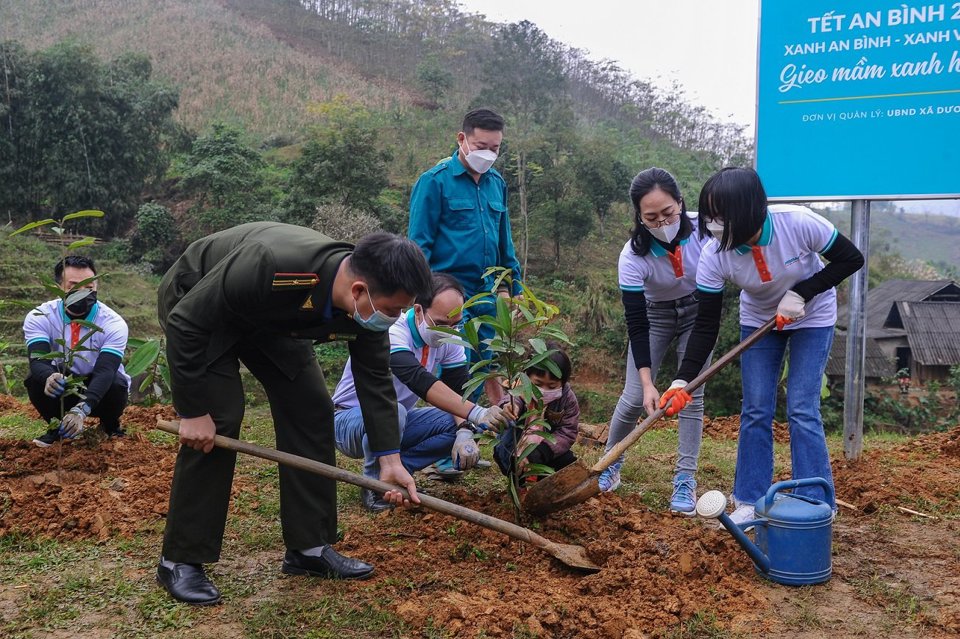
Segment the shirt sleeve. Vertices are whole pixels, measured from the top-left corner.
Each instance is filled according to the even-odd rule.
[[[704,293],[722,293],[725,286],[725,278],[720,264],[719,245],[717,241],[713,238],[704,248],[698,262],[696,282],[697,289]]]
[[[439,380],[422,366],[411,351],[407,350],[393,351],[390,356],[390,364],[393,375],[404,385],[419,397],[425,401],[428,392]]]
[[[630,345],[634,363],[637,369],[651,367],[651,361],[649,343],[649,322],[646,310],[646,301],[644,292],[635,292],[623,290],[622,298]]]
[[[438,362],[443,369],[466,365],[467,359],[463,345],[452,343],[443,343],[441,347],[442,350]]]
[[[92,411],[96,407],[113,384],[122,361],[121,357],[110,351],[101,351],[90,374],[84,401]]]
[[[685,354],[676,377],[689,383],[699,374],[716,343],[719,332],[721,319],[723,296],[722,292],[710,293],[702,292],[699,297],[697,316],[687,344]]]
[[[227,319],[238,316],[238,311],[251,312],[266,306],[275,267],[270,251],[261,245],[248,245],[242,249],[238,248],[223,259],[177,302],[168,315],[166,323],[167,353],[174,407],[181,416],[195,417],[206,414],[210,411],[207,400],[210,395],[207,378],[207,350],[214,333],[222,328]]]
[[[822,254],[826,253],[832,246],[839,234],[833,224],[823,217],[809,210],[804,210],[797,218],[800,227],[799,234],[804,247],[810,251]]]
[[[632,254],[627,249],[620,253],[618,264],[618,274],[619,286],[622,291],[645,293],[645,282],[649,275],[649,268],[647,262],[639,257]]]
[[[810,301],[815,296],[837,285],[864,266],[865,260],[859,249],[843,235],[838,234],[833,240],[830,247],[823,253],[823,257],[829,261],[826,267],[807,279],[797,283],[791,288],[806,301]]]
[[[436,236],[442,210],[441,199],[441,191],[439,183],[431,174],[425,173],[418,180],[411,194],[408,233],[409,238],[421,248],[429,264],[431,259],[431,254]]]
[[[52,347],[53,341],[55,337],[51,335],[50,326],[49,322],[44,311],[41,307],[36,307],[29,312],[24,321],[23,330],[27,348],[36,342],[45,341]]]

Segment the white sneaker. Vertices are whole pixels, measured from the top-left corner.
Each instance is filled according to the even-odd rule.
[[[755,519],[755,505],[745,504],[736,508],[730,516],[731,521],[738,527],[745,522],[750,521]],[[747,532],[753,529],[752,525],[743,530]]]

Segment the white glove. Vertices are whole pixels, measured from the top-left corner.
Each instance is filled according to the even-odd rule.
[[[796,320],[805,316],[805,302],[802,296],[792,290],[788,290],[780,302],[777,309],[777,314],[787,319]]]
[[[804,303],[803,297],[794,291],[788,290],[778,305],[776,316],[776,326],[777,330],[783,330],[784,326],[793,322],[805,316]]]
[[[454,467],[459,470],[466,470],[475,466],[480,458],[480,452],[476,443],[473,438],[473,431],[463,428],[457,431],[456,438],[451,451],[451,457],[454,463]]]
[[[61,436],[66,439],[74,438],[82,432],[84,428],[84,421],[91,411],[86,403],[80,403],[70,409],[63,418],[60,425],[59,430]]]
[[[469,411],[468,420],[478,425],[492,425],[497,426],[507,424],[508,418],[501,407],[497,406],[493,406],[486,408],[476,405]]]
[[[54,398],[60,397],[64,392],[66,385],[65,376],[58,372],[53,372],[46,380],[44,388],[45,395]]]

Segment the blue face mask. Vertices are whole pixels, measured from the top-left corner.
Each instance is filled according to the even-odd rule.
[[[376,332],[382,332],[386,331],[395,323],[397,318],[392,318],[381,312],[376,309],[373,303],[368,290],[367,295],[371,305],[373,312],[369,318],[364,319],[358,310],[355,299],[355,312],[353,316],[354,321],[362,327],[368,330]]]

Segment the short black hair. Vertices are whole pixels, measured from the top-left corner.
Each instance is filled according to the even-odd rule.
[[[503,131],[504,127],[504,119],[500,115],[489,109],[483,108],[479,108],[470,111],[466,114],[462,122],[461,131],[466,134],[471,134],[475,128],[491,131]]]
[[[75,255],[69,255],[56,262],[53,272],[55,281],[58,285],[62,283],[64,268],[69,267],[83,269],[89,268],[96,276],[96,269],[93,259],[85,256]]]
[[[431,307],[435,298],[447,290],[455,290],[462,298],[466,297],[464,288],[457,278],[447,273],[441,273],[437,272],[432,274],[432,285],[430,294],[418,298],[417,302],[426,310]]]
[[[428,296],[432,288],[432,275],[426,259],[418,245],[409,239],[398,235],[384,232],[377,232],[365,236],[356,244],[349,263],[349,269],[367,283],[371,295],[392,295],[402,290],[418,299]]]
[[[679,185],[673,175],[663,169],[656,167],[650,167],[637,174],[633,179],[630,186],[629,194],[634,210],[634,226],[631,236],[631,249],[637,256],[645,256],[649,251],[653,236],[647,227],[643,224],[640,209],[640,200],[649,193],[657,189],[664,191],[680,204],[681,211],[680,226],[674,242],[678,242],[690,236],[693,231],[693,225],[687,215],[686,203],[681,193]]]
[[[706,222],[720,219],[723,223],[724,229],[720,242],[721,250],[730,250],[747,243],[762,228],[767,216],[768,199],[759,176],[752,168],[726,167],[708,178],[701,190],[699,201],[699,226],[702,233],[707,233]]]
[[[555,364],[561,373],[560,382],[566,384],[569,380],[572,374],[572,363],[569,357],[562,348],[561,343],[554,341],[548,341],[546,344],[548,350],[554,350],[547,358]],[[557,379],[555,375],[547,369],[534,366],[527,370],[528,375],[533,374],[547,377]]]

